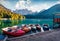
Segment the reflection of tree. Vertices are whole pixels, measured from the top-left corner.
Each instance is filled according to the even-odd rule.
[[[19,24],[19,21],[17,20],[9,20],[5,22],[4,23],[6,27],[8,26],[11,26]]]
[[[11,23],[12,25],[16,25],[19,24],[19,20],[12,20]]]
[[[4,26],[3,20],[2,22],[0,19],[0,34],[2,31],[1,30]]]
[[[1,28],[3,28],[11,26],[17,25],[22,23],[22,20],[7,20],[3,21],[5,20],[0,20],[0,29],[1,30]],[[1,31],[0,31],[0,32],[1,32]]]
[[[6,27],[16,25],[21,24],[23,22],[20,20],[6,20],[4,21],[0,21],[0,27]]]
[[[0,27],[3,27],[4,25],[3,21],[0,21]]]

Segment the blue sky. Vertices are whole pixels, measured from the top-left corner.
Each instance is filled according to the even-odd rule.
[[[0,0],[0,4],[4,5],[5,7],[12,10],[16,10],[17,8],[17,10],[22,9],[26,9],[34,11],[32,12],[39,11],[40,11],[44,9],[47,9],[56,4],[60,3],[60,1],[58,0]]]

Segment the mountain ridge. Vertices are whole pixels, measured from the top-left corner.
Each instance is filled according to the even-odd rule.
[[[40,19],[41,18],[46,19],[50,19],[48,18],[52,19],[54,14],[58,13],[59,11],[60,13],[60,4],[57,4],[48,9],[38,13],[33,15],[25,15],[27,19],[28,18],[35,18]]]
[[[26,9],[22,9],[20,10],[16,10],[12,12],[18,13],[24,15],[30,14],[34,13],[30,10]]]

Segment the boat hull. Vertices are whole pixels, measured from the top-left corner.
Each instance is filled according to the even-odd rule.
[[[4,34],[16,37],[21,36],[25,34],[25,31],[21,30],[19,30],[16,32],[8,32],[3,30],[3,32]]]

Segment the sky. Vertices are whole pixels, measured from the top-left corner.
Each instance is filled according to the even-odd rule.
[[[6,8],[13,10],[17,10],[26,9],[30,10],[34,12],[38,12],[42,10],[47,9],[51,7],[56,4],[60,4],[60,0],[0,0],[0,4],[4,5]]]

